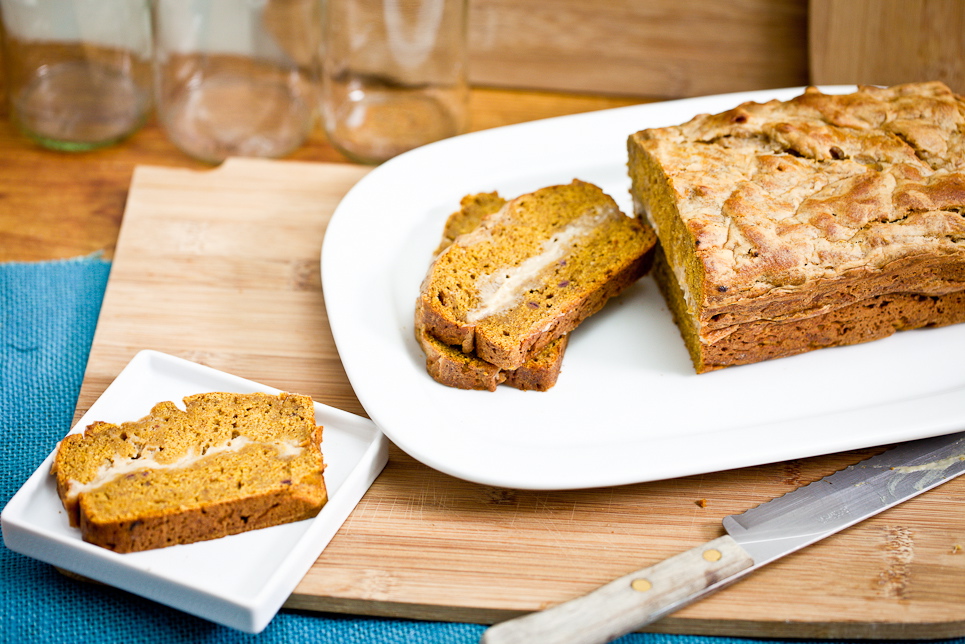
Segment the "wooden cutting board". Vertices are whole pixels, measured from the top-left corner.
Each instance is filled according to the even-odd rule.
[[[434,471],[393,448],[387,467],[285,605],[293,609],[489,623],[580,595],[611,579],[723,534],[720,520],[881,451],[873,449],[652,483],[581,491],[524,491],[471,484]],[[368,169],[347,165],[232,159],[217,169],[205,172],[142,166],[135,173],[77,411],[78,419],[139,349],[157,349],[284,390],[309,394],[322,403],[364,415],[341,366],[328,324],[319,275],[319,254],[326,226],[338,200]],[[654,624],[649,630],[674,633],[771,637],[852,638],[939,638],[965,635],[965,476],[765,568],[737,584]]]

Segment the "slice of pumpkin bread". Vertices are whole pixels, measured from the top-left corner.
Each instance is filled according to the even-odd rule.
[[[421,302],[417,302],[416,321],[416,338],[426,356],[426,368],[429,375],[439,383],[456,388],[494,391],[500,383],[523,390],[545,391],[555,385],[559,375],[567,341],[566,337],[556,340],[516,370],[506,370],[484,361],[472,354],[463,353],[459,348],[445,344],[427,333],[421,324]],[[495,192],[469,195],[460,200],[460,209],[449,216],[445,225],[441,242],[434,254],[438,255],[458,237],[477,228],[484,218],[498,212],[507,202]]]
[[[476,229],[459,236],[437,256],[423,282],[417,308],[421,317],[419,324],[430,336],[503,369],[516,369],[556,339],[561,338],[648,271],[651,265],[656,236],[645,222],[622,214],[616,203],[597,186],[576,179],[570,184],[547,187],[521,196],[506,203],[499,211],[484,217]]]
[[[118,552],[131,552],[199,541],[315,517],[327,500],[320,443],[323,428],[315,425],[313,404],[310,397],[283,393],[277,396],[266,394],[205,393],[184,398],[185,411],[170,402],[159,403],[141,420],[119,424],[95,422],[81,434],[69,434],[59,445],[51,470],[71,526],[79,527],[84,540]]]

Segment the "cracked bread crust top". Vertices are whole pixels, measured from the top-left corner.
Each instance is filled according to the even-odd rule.
[[[690,313],[698,317],[704,336],[747,321],[811,316],[876,295],[903,291],[938,297],[965,289],[965,101],[940,82],[862,88],[850,95],[827,95],[812,87],[788,102],[747,103],[720,114],[698,116],[683,125],[639,131],[629,137],[630,171],[635,212],[650,217]]]

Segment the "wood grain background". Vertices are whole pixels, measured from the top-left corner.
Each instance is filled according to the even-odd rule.
[[[476,85],[671,98],[812,84],[888,84],[935,79],[945,81],[956,91],[965,93],[965,2],[958,0],[687,0],[470,0],[470,78]]]
[[[800,85],[807,83],[807,0],[607,0],[599,3],[586,0],[471,0],[470,30],[471,74],[473,83],[485,85],[665,97],[678,97]]]
[[[959,93],[965,93],[965,3],[960,0],[812,0],[810,4],[810,68],[813,82],[826,84],[857,83],[888,85],[921,80],[942,80]]]
[[[657,98],[672,98],[813,84],[891,83],[941,79],[958,92],[965,92],[965,3],[960,0],[525,0],[468,0],[470,77],[473,86]],[[285,20],[301,3],[292,0],[280,2],[273,30],[281,34],[291,27]],[[301,60],[307,56],[305,51],[292,53]]]

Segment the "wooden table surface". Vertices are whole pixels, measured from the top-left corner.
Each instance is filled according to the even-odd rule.
[[[159,125],[153,120],[127,140],[115,146],[85,153],[65,153],[44,149],[20,133],[12,124],[5,106],[0,116],[0,261],[33,261],[66,258],[102,252],[110,259],[114,249],[134,168],[139,164],[201,169],[212,167],[187,156],[168,141]],[[483,89],[472,91],[470,107],[470,129],[474,131],[549,117],[648,102],[645,98],[614,97]],[[320,127],[316,127],[308,142],[286,158],[299,161],[349,162],[326,141]]]

